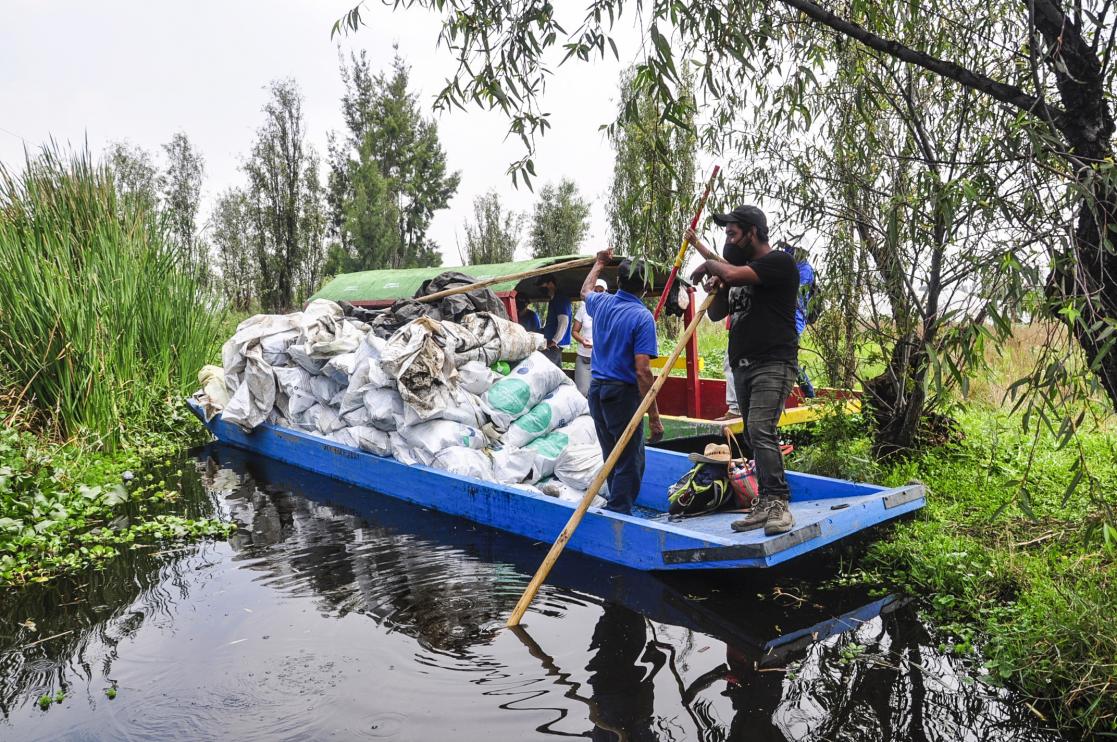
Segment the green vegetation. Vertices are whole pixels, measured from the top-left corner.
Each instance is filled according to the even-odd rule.
[[[215,355],[225,318],[201,285],[186,252],[171,245],[164,230],[165,220],[151,208],[151,200],[122,196],[109,169],[82,153],[67,157],[48,149],[19,175],[0,168],[0,258],[7,269],[0,273],[0,410],[6,424],[0,432],[0,586],[47,580],[59,574],[101,564],[125,547],[228,533],[226,524],[206,519],[194,520],[173,513],[176,492],[151,472],[184,444],[182,431],[189,427],[179,400],[192,387],[196,371]],[[142,474],[129,484],[121,481],[127,468]]]
[[[175,514],[178,492],[170,462],[183,445],[182,428],[194,429],[175,405],[164,410],[168,425],[159,433],[133,434],[125,448],[107,455],[76,442],[57,444],[9,427],[0,432],[0,586],[46,581],[60,574],[99,565],[126,548],[145,548],[157,543],[228,535],[231,524],[207,518],[194,519]],[[131,470],[138,473],[132,482],[123,482],[122,473]]]
[[[1075,445],[1058,448],[1055,434],[1024,431],[1020,418],[978,402],[958,417],[965,437],[957,443],[928,451],[901,464],[881,466],[870,457],[871,437],[860,416],[830,416],[815,431],[815,440],[794,452],[791,467],[825,474],[871,479],[895,487],[917,478],[929,487],[928,506],[918,517],[894,526],[890,538],[873,541],[857,578],[926,598],[922,605],[943,632],[944,644],[963,654],[979,649],[992,680],[1007,683],[1027,695],[1042,713],[1051,714],[1060,724],[1100,732],[1117,730],[1117,623],[1117,537],[1109,498],[1117,488],[1117,426],[1112,419],[1081,430]],[[1090,466],[1076,488],[1068,490],[1081,452]]]
[[[197,371],[213,353],[221,318],[193,276],[181,268],[173,250],[167,246],[158,217],[136,200],[119,198],[110,172],[82,152],[69,158],[48,149],[20,175],[0,167],[0,318],[0,383],[16,392],[11,408],[27,407],[35,413],[31,423],[54,438],[80,438],[91,448],[119,449],[128,425],[151,424],[163,411],[162,401],[187,391]]]

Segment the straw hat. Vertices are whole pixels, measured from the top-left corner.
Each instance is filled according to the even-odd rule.
[[[688,458],[694,462],[716,464],[728,464],[732,458],[730,448],[727,444],[710,443],[706,445],[703,454],[691,453]]]

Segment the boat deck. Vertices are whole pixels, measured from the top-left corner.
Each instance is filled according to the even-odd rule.
[[[762,528],[744,532],[734,532],[731,526],[732,522],[746,516],[738,512],[720,512],[699,516],[681,518],[647,508],[639,508],[639,516],[654,522],[681,525],[696,535],[720,546],[672,554],[672,559],[681,562],[687,560],[706,561],[706,557],[719,555],[720,559],[734,553],[742,557],[771,557],[821,537],[836,530],[857,529],[857,524],[869,521],[876,522],[875,513],[882,507],[889,510],[922,498],[922,490],[913,489],[900,491],[888,490],[848,497],[801,500],[791,500],[790,509],[795,521],[793,529],[788,533],[776,536],[766,536]],[[810,548],[796,551],[814,550],[818,545],[812,544]]]

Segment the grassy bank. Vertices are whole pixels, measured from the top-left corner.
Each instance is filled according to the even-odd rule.
[[[198,428],[184,418],[180,398],[194,386],[197,369],[216,355],[224,315],[167,242],[161,216],[139,200],[119,196],[109,171],[85,153],[66,156],[48,150],[19,173],[0,167],[0,336],[0,411],[5,423],[0,435],[0,585],[38,581],[103,562],[123,548],[227,532],[225,524],[175,515],[175,492],[159,474],[170,456],[189,442],[182,432]],[[137,477],[126,484],[121,475],[130,468]]]
[[[790,467],[873,480],[895,487],[917,478],[929,487],[928,507],[914,519],[896,526],[887,538],[873,542],[857,578],[876,582],[919,597],[948,644],[961,654],[978,649],[992,679],[1008,684],[1029,697],[1036,713],[1062,725],[1096,732],[1117,732],[1117,566],[1117,532],[1113,532],[1113,494],[1117,489],[1117,425],[1111,420],[1082,432],[1079,442],[1089,464],[1089,474],[1069,493],[1078,448],[1056,449],[1054,436],[1023,433],[1019,417],[985,405],[974,405],[959,416],[966,438],[961,444],[929,452],[902,465],[882,468],[868,457],[868,439],[856,419],[832,419],[820,442],[795,453]]]
[[[898,486],[917,478],[929,487],[928,506],[915,517],[890,529],[885,538],[873,541],[853,578],[916,596],[949,647],[984,664],[990,678],[1022,692],[1036,715],[1070,729],[1117,736],[1117,525],[1117,417],[1104,417],[1106,406],[1098,402],[1070,444],[1060,449],[1054,433],[1025,431],[1021,414],[1009,414],[1005,396],[1014,383],[1042,363],[1041,348],[1066,342],[1059,327],[1039,323],[1017,326],[1008,341],[986,349],[983,367],[974,370],[965,399],[957,398],[952,412],[965,436],[960,443],[926,452],[902,464],[882,465],[871,457],[870,433],[861,417],[833,414],[815,427],[811,444],[799,447],[787,463],[792,469]],[[721,323],[702,323],[697,339],[707,377],[721,377],[727,335]],[[817,382],[825,382],[821,361],[808,332],[799,357]],[[865,379],[880,370],[880,360],[867,347],[859,355],[859,371]],[[1087,462],[1081,477],[1077,477],[1079,459]]]

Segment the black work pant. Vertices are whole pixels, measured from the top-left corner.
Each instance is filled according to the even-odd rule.
[[[588,401],[604,459],[609,457],[626,427],[636,412],[642,400],[637,384],[592,379],[590,386]],[[645,466],[643,431],[642,425],[632,437],[608,477],[609,496],[606,509],[623,513],[630,513],[640,489]]]
[[[793,362],[765,361],[733,368],[733,378],[743,422],[743,439],[751,451],[756,463],[759,494],[763,497],[789,499],[790,491],[786,481],[784,466],[777,433],[777,427],[787,399],[796,380],[797,364]]]

